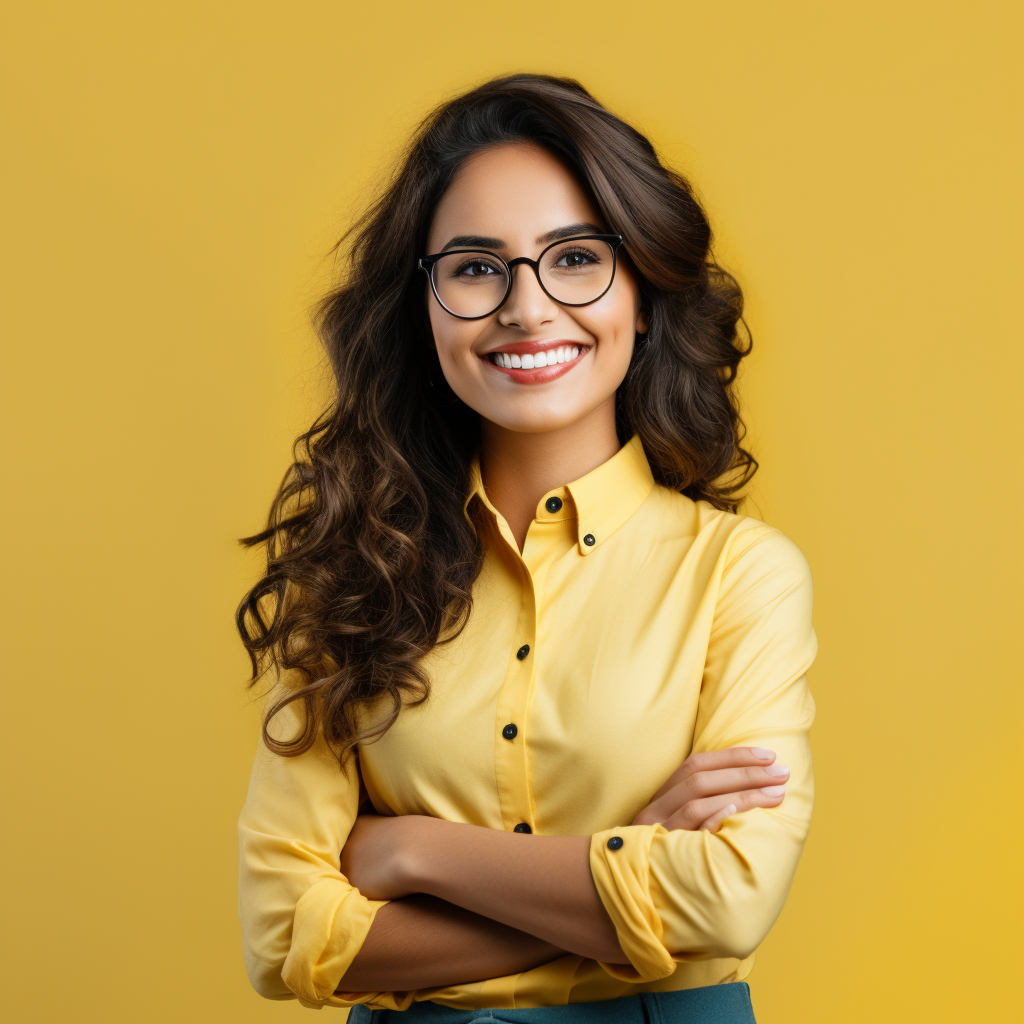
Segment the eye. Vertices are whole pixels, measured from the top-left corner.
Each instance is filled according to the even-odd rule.
[[[498,272],[496,267],[486,261],[479,259],[471,259],[461,264],[455,271],[456,276],[477,277],[486,276]]]
[[[561,252],[554,265],[574,269],[601,262],[600,257],[591,250],[581,246],[577,246]]]

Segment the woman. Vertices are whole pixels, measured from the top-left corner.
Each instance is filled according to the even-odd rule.
[[[245,543],[268,543],[268,571],[239,606],[238,621],[258,681],[268,670],[274,679],[241,828],[241,912],[249,977],[262,996],[345,1007],[362,1020],[502,1020],[753,1021],[746,978],[756,949],[781,910],[808,830],[813,790],[808,734],[815,708],[804,677],[815,653],[808,568],[797,548],[776,530],[737,513],[738,492],[757,465],[740,444],[741,424],[730,387],[742,355],[739,287],[711,258],[709,224],[685,180],[661,166],[649,142],[569,80],[521,74],[492,81],[442,106],[424,122],[397,176],[356,228],[346,283],[322,305],[319,325],[337,378],[338,400],[310,429],[273,505],[268,529]]]

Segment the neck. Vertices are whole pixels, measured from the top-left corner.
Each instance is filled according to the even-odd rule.
[[[579,420],[555,430],[540,432],[519,432],[501,426],[482,418],[480,456],[481,474],[488,498],[506,520],[521,550],[538,502],[546,492],[575,480],[601,465],[621,449],[615,426],[613,395],[609,401]]]

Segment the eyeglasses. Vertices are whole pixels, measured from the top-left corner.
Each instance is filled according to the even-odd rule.
[[[481,319],[494,313],[504,304],[512,290],[512,267],[525,263],[532,268],[543,291],[554,301],[566,306],[585,306],[598,300],[608,291],[614,279],[617,250],[624,240],[619,234],[593,234],[560,240],[546,247],[536,260],[520,257],[507,262],[491,251],[474,249],[457,249],[419,258],[418,267],[427,273],[433,293],[440,305],[453,316],[468,320]]]

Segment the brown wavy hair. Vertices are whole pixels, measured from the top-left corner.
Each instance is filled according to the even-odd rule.
[[[267,546],[267,570],[237,607],[236,623],[252,663],[251,688],[271,669],[295,682],[264,711],[263,734],[268,747],[285,756],[304,752],[321,732],[345,771],[348,751],[387,732],[404,705],[419,705],[429,697],[429,681],[418,662],[433,646],[455,640],[468,620],[483,555],[477,500],[463,513],[471,460],[480,438],[480,417],[448,387],[431,341],[425,276],[417,269],[434,210],[466,158],[486,145],[526,141],[542,146],[566,164],[604,217],[609,231],[622,234],[650,329],[636,340],[632,361],[615,398],[620,443],[638,432],[656,481],[692,498],[732,512],[758,464],[742,446],[743,427],[731,385],[751,339],[742,318],[742,289],[712,257],[709,221],[686,178],[662,165],[648,139],[602,106],[577,81],[544,75],[518,74],[494,79],[438,107],[424,119],[392,179],[337,244],[347,270],[342,284],[319,304],[313,318],[332,365],[337,390],[330,407],[295,441],[294,458],[272,503],[266,529],[240,543]],[[285,741],[268,734],[269,721],[293,700],[305,704],[303,731]],[[389,713],[361,733],[355,712],[382,704]]]

